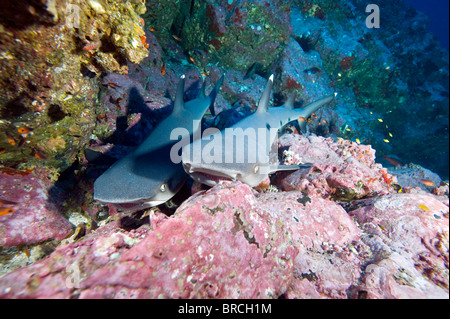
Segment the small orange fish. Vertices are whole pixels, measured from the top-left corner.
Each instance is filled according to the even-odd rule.
[[[384,154],[383,159],[384,159],[394,166],[397,167],[402,166],[402,164],[399,160],[389,157],[385,155]]]
[[[304,122],[308,121],[303,117],[299,117],[299,120],[303,122]]]
[[[7,140],[10,145],[15,146],[16,144],[16,143],[15,139],[9,136],[7,136]]]
[[[44,156],[43,152],[35,148],[33,150],[34,152],[34,156],[38,159],[42,160],[46,160],[47,159],[45,155]]]
[[[189,60],[193,63],[195,63],[195,60],[191,57],[189,57]]]
[[[114,83],[110,82],[106,84],[109,85],[107,86],[114,88],[120,87],[120,86]]]
[[[1,207],[0,205],[0,216],[2,216],[10,214],[14,212],[15,210],[15,209],[8,207]]]
[[[146,35],[145,37],[144,35],[140,37],[142,44],[145,45],[146,43]]]
[[[434,182],[430,181],[432,180],[424,179],[419,180],[425,185],[431,187],[435,187],[435,186]]]
[[[161,74],[164,75],[166,74],[166,65],[164,61],[163,64],[161,68]]]
[[[101,43],[91,43],[93,44],[88,44],[83,47],[82,50],[85,51],[90,51],[96,49],[100,47]]]
[[[153,32],[157,30],[156,29],[152,27],[149,27],[149,31]]]
[[[19,134],[27,134],[31,132],[32,130],[33,129],[24,126],[19,128],[17,129],[19,130],[17,130]]]

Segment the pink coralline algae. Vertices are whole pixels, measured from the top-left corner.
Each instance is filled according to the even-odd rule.
[[[350,212],[365,233],[363,240],[367,245],[371,247],[373,262],[368,265],[360,285],[354,289],[353,294],[367,298],[448,298],[449,281],[448,272],[448,250],[449,230],[448,207],[430,195],[420,194],[395,194],[363,202],[360,208]]]
[[[69,235],[72,231],[71,225],[57,210],[56,206],[51,204],[48,200],[48,186],[49,182],[43,180],[31,173],[23,172],[9,169],[7,170],[0,170],[0,199],[15,203],[13,208],[14,212],[8,215],[0,216],[0,247],[7,247],[20,246],[39,243],[49,239],[55,239],[60,240]]]
[[[393,191],[391,184],[396,181],[395,177],[388,174],[385,168],[375,162],[375,151],[368,145],[362,145],[346,140],[335,141],[331,138],[325,138],[312,135],[308,137],[291,134],[284,134],[279,141],[280,149],[286,149],[289,155],[285,157],[286,164],[297,164],[300,160],[304,163],[314,163],[313,168],[306,172],[302,169],[290,175],[279,174],[278,179],[282,190],[307,190],[314,193],[319,193],[325,196],[331,196],[336,199],[345,200],[360,198],[377,194],[386,194]]]

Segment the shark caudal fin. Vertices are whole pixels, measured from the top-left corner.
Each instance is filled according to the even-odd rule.
[[[211,101],[209,108],[210,112],[213,116],[215,116],[214,103],[221,86],[224,80],[225,74],[223,74],[221,78],[220,78],[211,92],[209,96]],[[205,94],[204,91],[204,86],[206,85],[203,85],[203,94]]]
[[[272,74],[269,78],[263,93],[259,102],[258,107],[256,112],[261,113],[262,113],[266,112],[269,106],[270,99],[271,97],[271,93],[273,85],[273,81],[274,75]]]
[[[306,129],[306,124],[305,119],[307,119],[312,113],[316,112],[319,108],[328,103],[332,101],[336,95],[337,94],[331,95],[330,95],[320,99],[307,105],[300,109],[298,122],[299,126],[303,133]]]

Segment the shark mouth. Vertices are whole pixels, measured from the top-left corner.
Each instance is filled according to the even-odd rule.
[[[196,172],[190,173],[190,174],[193,179],[202,183],[204,183],[208,185],[213,186],[217,184],[221,181],[232,181],[236,180],[230,177],[231,176],[221,175],[214,175],[209,173],[198,171],[194,171]]]

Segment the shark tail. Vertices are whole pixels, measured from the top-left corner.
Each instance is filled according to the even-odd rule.
[[[304,119],[309,117],[312,113],[316,112],[319,108],[328,103],[332,101],[336,95],[334,94],[335,95],[330,95],[311,103],[302,108],[300,113],[299,115],[298,124],[302,131],[306,128],[306,122],[304,122]]]

